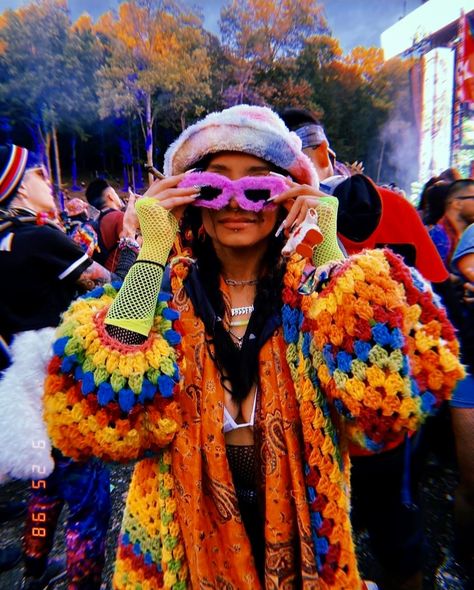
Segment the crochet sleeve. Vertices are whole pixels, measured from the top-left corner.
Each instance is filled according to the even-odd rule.
[[[80,460],[95,456],[107,461],[125,461],[137,459],[159,450],[169,444],[180,424],[179,410],[172,395],[179,381],[177,359],[180,336],[172,327],[179,314],[167,305],[169,295],[160,294],[150,335],[142,345],[125,345],[112,338],[105,329],[104,319],[120,285],[114,284],[98,288],[73,302],[58,329],[46,380],[44,402],[46,423],[53,445],[66,455]]]
[[[409,268],[391,250],[373,250],[361,253],[336,266],[325,281],[317,283],[310,293],[295,295],[294,285],[287,284],[284,293],[284,331],[288,346],[288,360],[301,384],[300,404],[309,398],[307,391],[315,392],[326,415],[337,413],[343,420],[338,420],[350,441],[369,451],[378,452],[389,444],[401,441],[405,434],[413,431],[449,397],[456,383],[465,373],[458,359],[459,346],[452,326],[428,284],[415,269]],[[286,280],[295,282],[296,277],[291,275]],[[290,315],[300,314],[300,320]],[[295,319],[299,328],[295,330]]]

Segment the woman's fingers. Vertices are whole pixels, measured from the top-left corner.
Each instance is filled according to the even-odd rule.
[[[272,203],[278,204],[282,204],[288,200],[294,199],[300,196],[319,197],[323,197],[328,195],[318,189],[312,186],[308,185],[300,185],[292,182],[292,187],[276,196],[269,199]]]
[[[292,227],[295,224],[299,225],[303,222],[309,209],[312,208],[316,208],[318,205],[318,198],[298,197],[293,203],[288,213],[286,220],[285,227],[288,229]]]
[[[306,197],[300,196],[293,200],[283,202],[282,205],[288,210],[288,214],[284,221],[284,226],[285,230],[290,230],[295,225],[301,224],[304,220],[309,209],[312,208],[317,208],[319,201],[317,197]]]
[[[187,188],[172,188],[163,191],[156,197],[160,204],[162,206],[167,209],[171,209],[174,207],[192,203],[200,194],[199,190],[194,187],[189,187]]]
[[[199,189],[195,187],[178,188],[179,183],[190,171],[181,174],[155,180],[143,196],[148,197],[152,197],[156,199],[162,207],[172,212],[179,221],[186,206],[193,202],[199,195]]]
[[[181,174],[167,177],[163,179],[156,179],[150,186],[144,194],[144,196],[149,197],[156,197],[166,190],[171,188],[175,188],[178,184],[189,172],[189,171]]]
[[[316,208],[319,203],[319,197],[328,196],[318,189],[310,185],[301,185],[290,180],[286,179],[289,189],[270,199],[271,203],[280,204],[288,210],[288,214],[284,222],[284,227],[287,232],[295,225],[301,224],[305,218],[309,208]]]
[[[195,194],[181,195],[171,195],[159,200],[160,205],[164,208],[168,210],[172,210],[175,208],[183,206],[188,205],[194,202],[199,195],[199,193],[193,193]]]
[[[153,182],[143,196],[156,199],[160,206],[169,211],[179,220],[182,216],[186,206],[190,204],[198,197],[200,193],[197,187],[178,188],[179,183],[191,170],[181,174],[167,177],[163,179],[158,179]]]

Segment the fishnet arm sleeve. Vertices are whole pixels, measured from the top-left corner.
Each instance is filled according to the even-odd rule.
[[[134,262],[136,261],[137,257],[137,252],[130,248],[126,247],[118,251],[119,255],[117,265],[115,270],[115,274],[122,280],[123,280]]]
[[[331,196],[319,197],[320,204],[316,208],[318,216],[318,224],[325,239],[314,249],[313,256],[313,263],[316,268],[330,262],[344,259],[345,257],[338,244],[337,237],[337,218],[338,202],[337,198]]]
[[[133,331],[128,330],[114,325],[107,325],[106,328],[108,334],[113,338],[117,340],[123,344],[130,345],[139,345],[143,344],[146,340],[146,336]]]
[[[115,326],[147,337],[152,325],[158,296],[163,276],[164,268],[178,229],[178,223],[172,213],[162,207],[156,199],[144,197],[136,203],[137,212],[143,237],[143,244],[135,264],[132,265],[116,298],[109,309],[105,322],[109,326]]]

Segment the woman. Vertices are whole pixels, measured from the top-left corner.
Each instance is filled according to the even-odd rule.
[[[374,451],[416,429],[425,414],[441,403],[462,374],[453,330],[418,274],[412,281],[411,271],[392,254],[374,250],[344,261],[336,242],[334,199],[321,197],[314,168],[301,151],[301,142],[270,109],[243,105],[212,114],[184,131],[165,156],[166,179],[156,182],[137,206],[144,245],[117,296],[109,287],[73,304],[60,329],[46,385],[46,415],[52,440],[68,455],[78,458],[93,455],[118,461],[146,457],[136,465],[127,501],[114,580],[115,588],[322,588],[353,589],[365,587],[359,576],[350,529],[347,444],[350,439]],[[315,212],[325,240],[314,249],[313,260],[295,254],[284,260],[280,253],[287,233],[295,225],[291,241],[300,247],[297,235]],[[160,291],[167,258],[180,224],[183,237],[191,236],[194,259],[172,260],[168,287]],[[318,230],[314,224],[306,228],[307,241],[317,243]],[[433,385],[428,371],[434,371],[438,379]]]

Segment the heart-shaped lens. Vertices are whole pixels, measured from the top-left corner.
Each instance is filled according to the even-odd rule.
[[[211,201],[217,198],[223,192],[222,189],[207,185],[205,186],[201,186],[200,189],[199,199],[205,201]]]
[[[261,201],[266,201],[270,198],[271,194],[270,189],[265,189],[248,189],[244,190],[245,197],[250,201],[255,203]]]

